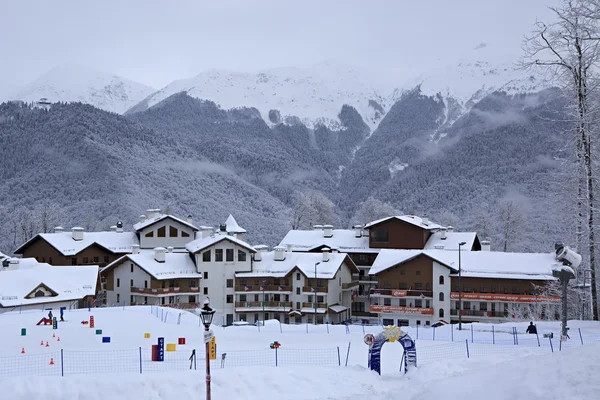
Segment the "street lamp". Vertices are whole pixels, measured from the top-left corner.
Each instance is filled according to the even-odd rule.
[[[205,328],[205,332],[204,337],[206,349],[206,400],[211,400],[211,391],[210,384],[211,380],[210,371],[210,336],[209,331],[215,312],[215,310],[210,307],[208,298],[204,301],[204,305],[201,310],[200,313],[201,320]]]
[[[461,242],[458,244],[459,266],[459,274],[458,283],[459,289],[458,287],[459,295],[458,305],[459,321],[459,330],[463,329],[462,328],[462,296],[461,275],[461,247],[467,243],[465,242]]]
[[[314,303],[314,325],[317,325],[317,289],[318,291],[317,284],[317,267],[320,263],[321,262],[316,262],[315,265],[315,274],[314,278],[315,280],[314,285],[316,289],[315,289],[313,293],[314,298],[313,301],[314,299],[313,305]]]

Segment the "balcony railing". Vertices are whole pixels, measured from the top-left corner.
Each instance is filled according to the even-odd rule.
[[[302,304],[302,308],[313,308],[315,307],[315,303],[309,302],[303,302]],[[317,308],[326,308],[328,307],[326,303],[316,303]]]
[[[356,317],[377,317],[377,314],[366,311],[352,311],[352,315]]]
[[[353,274],[352,278],[361,282],[376,283],[378,283],[378,278],[373,276],[365,275],[360,276],[359,274]]]
[[[235,291],[238,292],[291,292],[291,287],[288,285],[235,285]]]
[[[462,316],[466,316],[485,317],[489,318],[492,317],[503,318],[508,317],[508,312],[491,311],[479,310],[462,310],[461,313]],[[458,316],[458,310],[452,308],[449,313],[453,316]]]
[[[264,307],[267,308],[271,308],[290,309],[292,306],[292,302],[287,302],[283,301],[281,302],[273,301],[259,302],[253,301],[255,302],[235,302],[235,308],[260,308]]]
[[[180,287],[160,288],[147,288],[131,287],[130,289],[131,293],[134,293],[150,295],[163,295],[170,294],[176,295],[184,293],[198,293],[200,288],[196,287],[184,288],[182,291]]]
[[[405,297],[416,297],[433,298],[433,292],[424,290],[414,290],[392,289],[371,289],[370,294],[372,296],[382,296]]]
[[[431,308],[408,307],[396,306],[390,306],[370,305],[370,311],[374,313],[381,313],[404,314],[412,314],[429,315],[433,315],[435,309]]]
[[[326,293],[329,291],[328,290],[327,286],[321,287],[308,286],[304,286],[302,289],[302,292],[307,293]]]
[[[358,287],[359,283],[358,281],[353,281],[349,283],[343,283],[342,285],[342,289],[350,289],[356,287]]]
[[[463,292],[461,296],[463,301],[477,300],[480,301],[491,301],[511,303],[556,303],[560,302],[560,296],[542,296],[532,295],[510,294],[486,293],[477,293]],[[451,292],[451,300],[458,300],[459,296],[459,292]]]

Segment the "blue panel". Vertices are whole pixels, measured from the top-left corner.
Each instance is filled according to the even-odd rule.
[[[158,356],[157,361],[161,362],[164,361],[164,339],[163,337],[159,337],[158,340]]]

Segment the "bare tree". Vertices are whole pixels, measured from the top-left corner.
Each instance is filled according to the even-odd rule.
[[[335,207],[332,201],[320,192],[315,191],[305,192],[306,193],[297,192],[292,209],[291,224],[293,229],[309,229],[316,224],[335,224],[337,221],[337,216],[335,212]]]
[[[507,200],[499,204],[498,213],[502,237],[503,251],[506,252],[513,247],[520,233],[523,222],[523,214],[517,204],[511,200]]]
[[[390,204],[371,197],[370,197],[362,203],[352,218],[352,224],[365,224],[372,221],[399,214],[399,212]]]
[[[598,66],[600,58],[599,46],[600,42],[600,9],[596,0],[563,0],[559,7],[550,7],[556,17],[556,22],[549,24],[537,21],[532,35],[525,40],[523,47],[525,54],[522,66],[528,68],[540,67],[552,73],[562,85],[565,94],[573,106],[573,127],[578,176],[577,185],[578,199],[585,198],[585,205],[577,203],[578,220],[578,236],[582,241],[583,221],[586,218],[587,245],[590,268],[592,272],[592,287],[593,319],[598,321],[598,304],[596,280],[595,206],[595,182],[594,165],[596,161],[594,151],[594,141],[597,135],[593,114],[597,111],[592,104],[593,94],[597,89],[594,71]],[[577,244],[581,249],[585,246]]]

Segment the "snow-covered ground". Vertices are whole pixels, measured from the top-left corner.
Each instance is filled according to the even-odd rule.
[[[381,327],[350,326],[350,333],[342,326],[311,325],[292,326],[270,321],[259,329],[255,326],[213,327],[217,342],[217,360],[212,362],[212,399],[364,399],[397,398],[422,400],[446,398],[525,399],[592,399],[600,393],[600,382],[596,378],[600,372],[600,323],[571,321],[571,340],[560,352],[558,340],[553,340],[553,353],[543,334],[551,331],[557,338],[559,323],[538,323],[540,346],[536,336],[525,334],[526,322],[495,325],[475,324],[460,332],[448,326],[407,330],[417,341],[418,368],[412,369],[405,375],[398,372],[402,350],[398,343],[385,344],[382,353],[382,377],[366,369],[368,348],[363,342],[364,332],[380,333]],[[205,390],[202,332],[196,315],[176,310],[141,307],[69,311],[65,315],[67,320],[56,329],[34,324],[47,313],[40,311],[0,314],[0,383],[5,394],[12,400],[30,399],[164,399],[203,398]],[[186,337],[186,345],[177,346],[177,352],[165,352],[165,363],[151,362],[149,349],[159,336],[165,337],[165,343],[177,343],[177,338]],[[197,349],[199,358],[195,369],[189,370],[191,349]],[[283,346],[278,350],[278,367],[274,362],[274,352],[268,345],[276,340]],[[94,315],[95,328],[79,323]],[[517,328],[519,345],[514,345],[513,327]],[[227,353],[225,367],[221,368],[221,353]],[[102,343],[101,336],[111,336],[111,343]],[[21,336],[21,328],[27,328],[27,336]],[[150,333],[151,339],[144,339],[144,333]],[[102,335],[96,335],[96,329],[102,329]],[[583,345],[578,330],[582,331]]]

